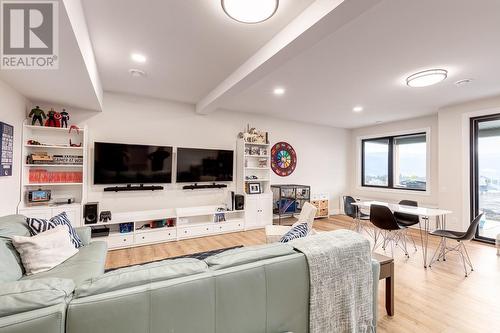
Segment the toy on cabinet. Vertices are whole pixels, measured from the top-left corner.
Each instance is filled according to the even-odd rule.
[[[47,117],[44,111],[38,106],[36,106],[36,107],[32,109],[28,116],[28,117],[32,119],[31,125],[35,125],[37,121],[40,123],[40,126],[43,126],[43,120],[47,118]]]
[[[47,114],[47,118],[48,117],[45,123],[45,126],[48,127],[60,127],[60,123],[61,115],[52,108],[51,108]]]
[[[68,112],[63,108],[61,113],[60,111],[61,121],[60,127],[68,128],[68,121],[70,118],[70,116]]]

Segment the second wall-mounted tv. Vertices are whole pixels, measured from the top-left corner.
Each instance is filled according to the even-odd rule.
[[[191,148],[177,148],[177,182],[181,183],[192,182],[205,182],[228,181],[233,181],[233,151],[229,150],[199,149]]]
[[[166,146],[158,146],[126,144],[95,142],[94,159],[94,184],[159,184],[172,182],[172,147]]]

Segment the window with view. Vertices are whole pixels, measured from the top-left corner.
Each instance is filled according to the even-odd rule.
[[[418,133],[416,134],[368,139],[362,140],[362,186],[414,190],[425,191],[427,187],[427,154],[426,133]]]

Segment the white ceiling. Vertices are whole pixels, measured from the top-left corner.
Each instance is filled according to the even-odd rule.
[[[100,98],[101,93],[98,78],[93,78],[85,57],[93,58],[91,49],[85,48],[86,28],[80,24],[84,19],[81,9],[73,0],[59,0],[59,24],[58,28],[59,34],[59,68],[55,70],[0,70],[0,78],[21,93],[31,101],[46,102],[92,110],[101,110]],[[69,13],[74,21],[68,17]],[[70,1],[68,7],[66,1]]]
[[[279,9],[272,19],[257,25],[241,24],[227,17],[222,10],[219,0],[178,0],[156,1],[118,0],[82,0],[104,90],[135,94],[195,103],[222,81],[315,0],[281,0]],[[148,59],[144,65],[134,64],[130,59],[131,52],[143,53]],[[147,78],[132,78],[127,71],[132,68],[136,68],[146,71]]]
[[[436,112],[440,107],[500,93],[500,41],[500,0],[457,1],[453,0],[422,0],[416,1],[384,0],[311,48],[285,63],[258,82],[231,99],[222,106],[226,109],[257,113],[339,127],[354,128],[373,124],[377,121],[392,121],[420,116]],[[449,78],[438,85],[424,88],[408,88],[403,80],[412,73],[429,68],[443,68],[449,70]],[[272,92],[274,86],[286,87],[286,94],[277,98]],[[474,78],[473,83],[458,87],[453,83],[462,78]],[[362,105],[365,110],[357,115],[351,111],[355,105]]]

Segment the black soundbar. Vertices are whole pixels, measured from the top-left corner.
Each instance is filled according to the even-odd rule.
[[[106,187],[104,190],[106,192],[111,192],[132,191],[148,191],[163,190],[164,188],[163,186],[151,185],[145,186],[142,184],[137,186],[133,186],[129,184],[125,186]]]
[[[186,190],[205,189],[220,188],[224,188],[228,186],[225,184],[215,184],[217,183],[209,184],[199,185],[195,183],[194,185],[189,185],[183,186],[183,189]]]

